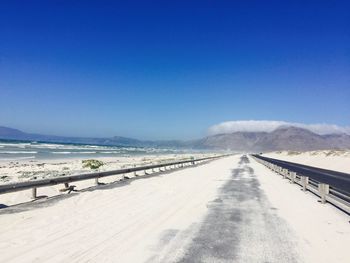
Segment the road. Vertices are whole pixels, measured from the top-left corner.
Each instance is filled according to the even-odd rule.
[[[266,168],[247,157],[237,155],[214,161],[204,165],[166,173],[155,176],[140,177],[126,182],[102,186],[95,190],[67,195],[63,198],[40,201],[0,210],[0,262],[249,262],[347,262],[346,248],[350,241],[348,218],[333,207],[319,205],[314,197],[306,194],[284,181]]]
[[[269,162],[275,164],[291,171],[297,172],[297,174],[307,176],[312,179],[316,180],[316,181],[328,184],[332,187],[337,189],[346,194],[350,195],[350,174],[329,170],[305,165],[286,161],[270,158],[264,156],[258,155],[253,155],[256,157]]]
[[[218,192],[217,198],[210,203],[208,213],[202,223],[200,228],[180,262],[280,262],[281,258],[285,262],[299,262],[299,257],[294,247],[295,237],[283,220],[277,216],[260,187],[257,177],[250,165],[250,161],[246,156],[242,156],[237,168],[233,169],[231,176]]]

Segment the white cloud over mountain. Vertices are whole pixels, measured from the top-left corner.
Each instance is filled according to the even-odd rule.
[[[224,122],[211,126],[208,130],[209,135],[221,134],[237,132],[270,132],[282,126],[292,126],[306,129],[318,134],[323,135],[325,134],[344,133],[350,134],[350,126],[346,127],[332,124],[310,124],[296,123],[281,121],[254,120],[253,120],[240,120],[236,121],[230,121]]]

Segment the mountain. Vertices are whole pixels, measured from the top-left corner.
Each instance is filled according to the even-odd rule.
[[[307,150],[338,149],[350,149],[350,135],[344,134],[337,134],[319,135],[305,129],[289,126],[286,127],[281,127],[271,132],[236,132],[228,134],[220,134],[207,137],[201,140],[201,145],[206,148],[225,149],[248,152],[260,152],[284,150],[306,151]]]
[[[72,137],[58,136],[37,134],[27,133],[16,129],[5,127],[0,127],[0,139],[22,140],[39,141],[51,142],[62,143],[73,143],[90,144],[107,145],[130,146],[143,146],[143,142],[138,140],[124,137],[117,136],[110,138],[76,137]]]
[[[0,126],[0,137],[3,138],[12,138],[14,139],[18,138],[25,137],[25,133],[19,130],[11,128],[5,127]]]
[[[285,150],[303,151],[310,150],[335,149],[350,149],[350,135],[344,134],[338,134],[318,135],[308,130],[291,126],[283,126],[271,132],[237,132],[226,134],[220,134],[206,137],[201,139],[188,141],[173,140],[163,141],[146,141],[130,138],[117,136],[109,138],[68,137],[25,133],[19,130],[5,127],[0,127],[0,139],[7,139],[39,141],[62,143],[70,143],[93,144],[115,146],[152,147],[156,147],[198,149],[229,150],[239,152],[261,152]]]
[[[64,143],[91,144],[97,145],[116,146],[139,147],[152,147],[183,148],[192,148],[193,144],[192,141],[168,140],[150,141],[146,141],[130,138],[118,136],[107,138],[81,137],[71,137],[37,134],[27,133],[16,129],[0,126],[0,139],[18,140],[47,142]]]

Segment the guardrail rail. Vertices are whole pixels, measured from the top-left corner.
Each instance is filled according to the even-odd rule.
[[[196,159],[191,159],[165,163],[135,167],[116,170],[102,172],[98,172],[75,175],[58,177],[36,180],[23,182],[13,183],[6,184],[0,185],[0,194],[4,194],[9,193],[32,189],[32,198],[35,199],[37,198],[37,190],[38,188],[62,184],[64,185],[64,188],[59,191],[68,191],[69,193],[74,190],[74,186],[68,184],[79,181],[95,179],[95,184],[100,185],[99,178],[117,175],[124,174],[134,173],[135,176],[137,171],[143,171],[146,173],[150,170],[155,173],[155,169],[159,169],[158,172],[166,171],[193,165],[229,156],[231,154],[227,154],[223,155],[219,155],[215,156]],[[161,170],[162,167],[165,170]]]
[[[286,179],[289,179],[291,183],[300,185],[303,191],[309,191],[321,198],[320,201],[323,204],[327,202],[332,204],[350,215],[350,174],[343,173],[300,164],[285,161],[266,157],[261,155],[253,154],[252,157],[258,162],[264,165],[271,170],[281,175]]]

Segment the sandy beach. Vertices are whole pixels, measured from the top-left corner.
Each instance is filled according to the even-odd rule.
[[[0,210],[0,262],[181,262],[282,262],[330,262],[347,263],[347,245],[350,241],[350,235],[347,215],[330,205],[320,205],[312,194],[305,194],[296,186],[288,183],[280,177],[252,159],[240,155],[236,155],[195,167],[191,167],[158,175],[100,187],[94,190],[66,195],[62,198],[56,198]]]
[[[82,161],[89,158],[80,158],[41,160],[30,160],[0,161],[0,184],[2,184],[32,180],[79,174],[100,171],[107,171],[121,169],[131,167],[171,162],[177,160],[184,160],[192,158],[202,158],[214,155],[212,153],[190,153],[186,154],[175,154],[153,155],[122,156],[116,157],[106,157],[92,158],[101,161],[105,164],[97,169],[84,168]],[[23,191],[4,195],[0,195],[0,204],[10,205],[31,200],[31,191]],[[44,196],[50,196],[64,194],[59,191],[63,186],[57,186],[47,187],[39,189],[39,195]],[[75,183],[77,191],[94,185],[94,180],[88,180]],[[123,179],[123,175],[117,175],[101,179],[101,182],[108,183]],[[126,176],[133,176],[133,173]],[[142,174],[142,171],[137,174]]]

